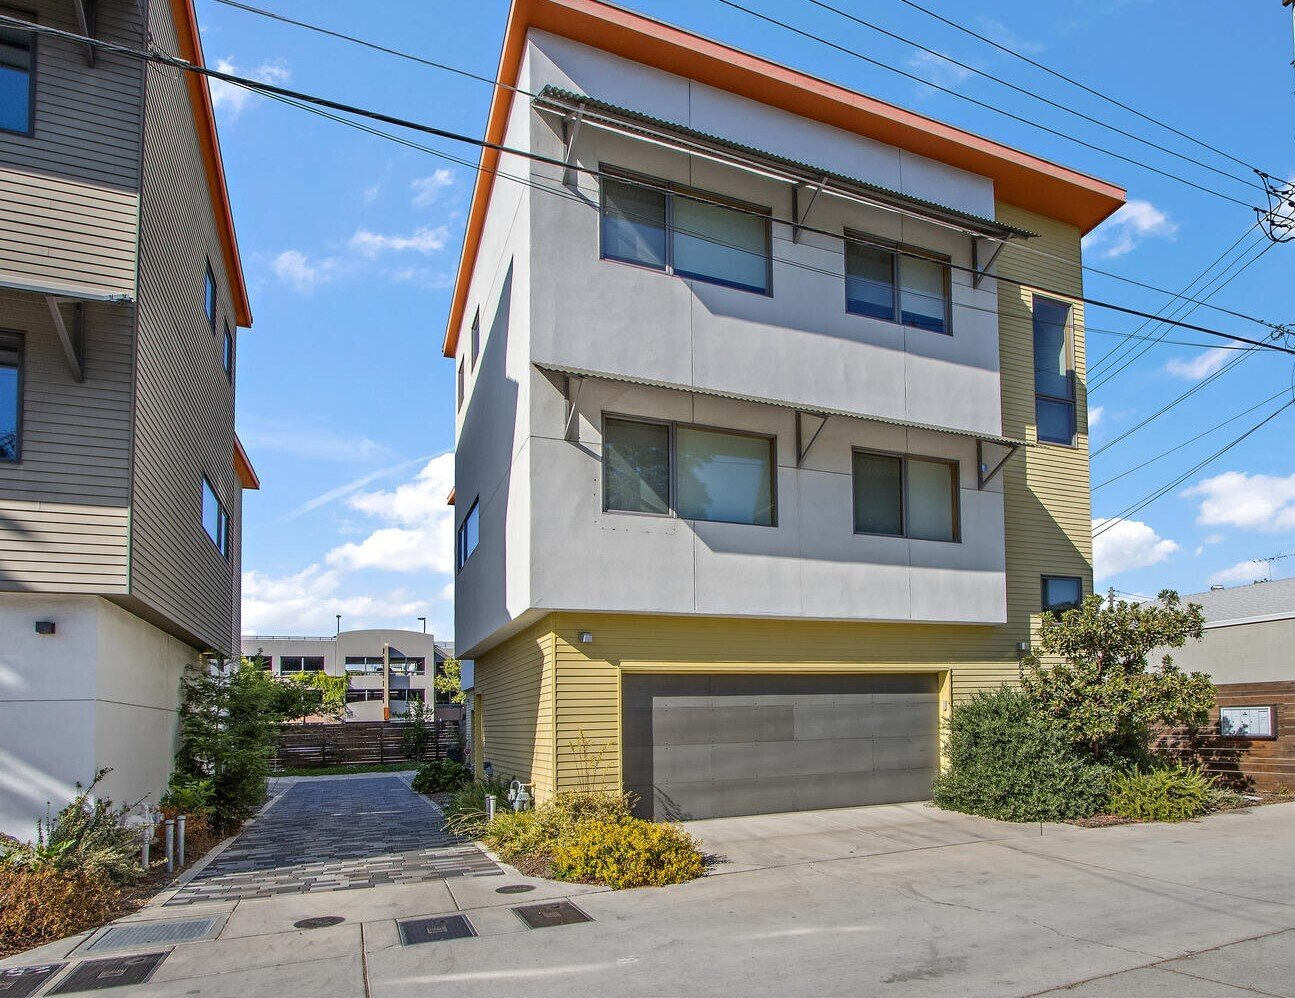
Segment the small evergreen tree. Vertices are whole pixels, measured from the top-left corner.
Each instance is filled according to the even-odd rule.
[[[423,700],[413,700],[408,703],[403,730],[404,751],[407,758],[414,760],[421,760],[425,750],[433,735],[433,728],[428,724],[429,720],[434,721],[433,712]]]

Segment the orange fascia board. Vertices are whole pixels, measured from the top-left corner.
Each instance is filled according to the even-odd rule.
[[[187,72],[185,76],[211,200],[214,219],[222,245],[226,271],[232,293],[236,324],[240,327],[251,327],[252,317],[228,192],[214,113],[207,78],[199,73]],[[196,65],[205,66],[195,8],[192,0],[169,0],[178,40],[179,57]]]
[[[453,486],[447,496],[447,506],[453,506],[456,504],[456,488]]]
[[[234,439],[234,468],[240,484],[244,490],[260,490],[260,481],[239,438],[235,434]]]
[[[1122,188],[999,143],[619,7],[596,0],[512,0],[485,137],[488,142],[501,143],[514,94],[507,86],[516,85],[529,29],[546,31],[634,61],[903,149],[994,180],[996,199],[1072,225],[1084,235],[1123,205],[1126,192]],[[444,344],[444,355],[453,357],[500,153],[484,148],[475,183]]]

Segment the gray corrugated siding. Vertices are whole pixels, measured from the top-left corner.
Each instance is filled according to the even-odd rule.
[[[221,366],[223,321],[232,317],[231,301],[185,81],[170,68],[148,67],[140,229],[138,365],[131,545],[131,593],[216,651],[233,650],[235,565],[221,556],[201,526],[201,482],[205,473],[231,516],[230,546],[237,545],[239,506],[233,463],[233,393]],[[168,4],[157,2],[151,6],[150,29],[153,43],[165,52],[176,53],[176,35]],[[219,287],[218,332],[214,337],[202,309],[206,261],[210,259]]]
[[[87,304],[85,328],[85,382],[78,383],[72,378],[43,296],[0,290],[0,327],[23,332],[25,345],[21,463],[0,463],[0,589],[74,593],[123,593],[126,588],[130,471],[133,305]]]
[[[27,137],[0,132],[0,279],[129,294],[135,289],[142,67],[136,60],[100,53],[94,66],[87,65],[83,47],[44,35],[37,42],[35,135]],[[138,46],[143,38],[138,3],[120,0],[99,3],[98,35],[106,40]],[[21,0],[20,9],[35,12],[38,22],[64,30],[79,30],[69,0]]]

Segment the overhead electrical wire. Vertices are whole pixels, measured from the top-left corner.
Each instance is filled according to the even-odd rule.
[[[214,0],[229,7],[331,37],[426,66],[446,71],[532,98],[541,96],[535,92],[479,74],[315,24],[299,20],[236,0]],[[1084,270],[1139,287],[1181,298],[1183,293],[1175,293],[1117,273],[1081,263]],[[1016,249],[1072,265],[1074,261],[1027,244],[1019,244]],[[1258,322],[1271,328],[1279,328],[1274,323],[1210,304],[1211,309],[1237,318]],[[1258,227],[1258,221],[1251,226]]]

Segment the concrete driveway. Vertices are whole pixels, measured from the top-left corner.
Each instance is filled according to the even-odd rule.
[[[238,902],[211,941],[152,948],[167,955],[146,985],[117,989],[120,995],[413,995],[639,996],[815,993],[821,995],[1036,995],[1060,990],[1081,995],[1295,995],[1295,807],[1294,803],[1220,815],[1189,824],[1098,829],[1007,825],[910,805],[696,822],[689,827],[722,860],[707,878],[679,887],[613,892],[529,880],[513,874]],[[401,946],[397,918],[465,913],[478,936]],[[569,896],[592,921],[530,930],[510,909],[513,905]],[[308,914],[345,917],[332,927],[301,931],[292,924]],[[64,959],[77,940],[8,963]],[[151,908],[136,918],[173,918],[176,909]],[[496,892],[516,884],[536,888],[522,895]]]

